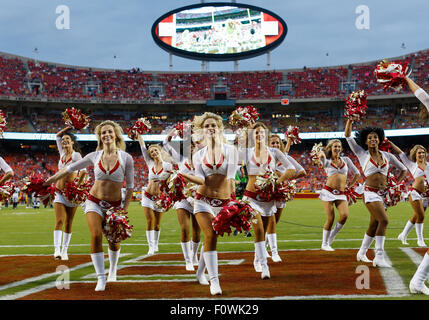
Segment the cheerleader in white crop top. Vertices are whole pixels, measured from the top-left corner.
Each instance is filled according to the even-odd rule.
[[[339,231],[342,229],[348,217],[349,212],[347,199],[345,192],[345,188],[352,188],[360,176],[359,170],[357,168],[349,158],[340,156],[343,151],[341,140],[334,139],[329,141],[324,151],[320,152],[319,157],[327,176],[327,181],[325,187],[321,190],[319,198],[322,200],[327,218],[323,228],[322,246],[322,250],[329,251],[334,251],[331,245]],[[336,207],[340,216],[333,230],[331,230],[335,217],[334,207]],[[353,177],[347,185],[348,172],[353,172]]]
[[[194,271],[194,265],[198,265],[197,255],[200,242],[200,228],[193,214],[193,198],[191,197],[175,203],[173,208],[177,211],[177,214],[181,232],[181,244],[186,266],[186,270],[190,271]],[[189,157],[178,153],[171,144],[171,139],[177,135],[177,130],[174,129],[167,137],[163,143],[163,147],[169,154],[176,163],[178,163],[179,171],[184,175],[195,175],[194,168],[192,160],[188,158],[193,156],[192,155],[195,145],[189,140],[183,140],[183,150],[187,149]],[[191,223],[192,225],[192,240],[191,242],[189,233]]]
[[[148,185],[145,191],[142,195],[142,200],[141,202],[146,219],[146,235],[149,248],[148,253],[150,256],[159,251],[158,247],[160,234],[160,228],[161,220],[164,210],[156,206],[156,201],[161,194],[160,187],[160,183],[164,180],[168,179],[172,171],[173,167],[170,162],[164,161],[163,157],[162,148],[158,145],[151,145],[148,149],[141,135],[138,135],[138,139],[144,159],[148,168],[149,172],[148,176],[149,180]]]
[[[14,176],[14,172],[13,170],[1,156],[0,159],[0,170],[4,172],[4,174],[2,178],[0,180],[0,185],[1,185],[9,180]]]
[[[380,151],[379,146],[385,137],[383,128],[368,127],[360,130],[357,134],[357,138],[360,143],[359,146],[351,136],[352,121],[348,119],[345,128],[345,137],[351,149],[358,158],[361,168],[366,179],[365,183],[364,200],[367,208],[371,215],[369,227],[366,232],[360,249],[357,255],[357,261],[371,262],[365,255],[375,236],[375,241],[376,255],[372,262],[374,266],[387,267],[392,266],[384,260],[384,250],[385,234],[388,222],[388,218],[386,212],[384,198],[387,191],[387,177],[389,165],[393,165],[399,169],[401,173],[397,180],[401,182],[404,178],[406,174],[406,167],[393,155],[387,152]]]
[[[220,211],[222,207],[230,202],[235,185],[235,175],[238,165],[238,156],[235,146],[224,143],[223,130],[223,121],[220,116],[209,112],[207,112],[200,116],[195,116],[193,122],[193,128],[195,135],[203,138],[205,147],[193,154],[193,162],[195,169],[195,176],[184,174],[188,180],[199,185],[196,196],[194,200],[194,214],[200,227],[204,234],[204,243],[201,249],[200,255],[200,259],[196,276],[200,284],[209,284],[204,274],[206,266],[209,275],[210,287],[210,291],[212,295],[218,295],[223,294],[220,285],[218,272],[217,235],[212,226],[212,220]]]
[[[297,179],[306,176],[306,172],[304,168],[291,156],[288,153],[291,146],[292,140],[289,136],[286,146],[286,148],[279,136],[275,134],[271,134],[269,138],[269,146],[276,149],[280,150],[285,156],[288,161],[294,166],[295,172],[294,176],[290,179]],[[270,243],[269,242],[268,235],[273,238],[273,233],[275,238],[272,241],[272,243],[276,243],[276,227],[281,217],[283,211],[286,205],[286,201],[277,200],[276,203],[275,224],[270,223],[267,227],[265,243],[266,241],[267,247]],[[277,162],[276,171],[280,177],[286,170],[286,169],[281,162]],[[274,253],[271,257],[275,263],[281,261],[280,255]],[[276,252],[277,248],[274,248],[274,252]],[[273,252],[273,248],[271,248],[271,252]]]
[[[402,232],[399,234],[398,239],[402,241],[403,244],[407,245],[407,237],[415,225],[417,237],[417,245],[420,247],[426,247],[423,236],[423,230],[425,210],[428,206],[429,198],[429,191],[426,179],[425,171],[428,167],[426,160],[427,154],[426,148],[421,145],[415,145],[410,152],[411,161],[401,149],[391,142],[392,150],[399,154],[399,157],[414,178],[414,181],[408,198],[413,210],[413,215],[410,220],[408,220]]]
[[[72,231],[72,223],[78,204],[71,203],[63,194],[63,191],[67,182],[73,181],[79,173],[79,184],[83,182],[86,176],[86,170],[83,170],[77,173],[73,172],[58,181],[57,180],[54,203],[54,208],[56,219],[53,235],[54,245],[54,259],[68,260],[68,247],[71,239]],[[56,136],[56,142],[60,157],[58,164],[58,170],[61,170],[69,164],[74,163],[82,159],[81,153],[75,137],[71,132],[72,127],[66,127],[58,132]]]
[[[82,159],[67,166],[48,179],[45,183],[46,186],[57,181],[67,175],[77,170],[81,170],[90,166],[94,167],[95,182],[90,191],[86,201],[84,210],[90,231],[91,235],[91,257],[98,279],[95,291],[105,291],[106,279],[104,265],[104,255],[102,243],[102,227],[105,212],[112,207],[117,207],[121,206],[121,188],[126,181],[126,195],[123,207],[125,211],[127,210],[132,196],[134,185],[134,162],[131,156],[125,152],[125,145],[122,128],[115,122],[107,120],[102,122],[96,127],[95,131],[98,141],[97,151],[88,154]],[[109,250],[108,250],[110,265],[107,281],[116,281],[117,266],[120,252],[120,243],[115,243],[109,242]]]
[[[261,272],[262,279],[270,277],[267,262],[267,254],[265,246],[265,235],[269,225],[271,233],[267,233],[267,237],[271,248],[273,262],[280,262],[281,258],[278,253],[277,244],[275,213],[277,209],[275,200],[261,198],[255,185],[258,176],[263,176],[267,171],[276,172],[277,164],[280,163],[286,169],[280,177],[279,182],[289,179],[295,174],[295,168],[286,158],[284,154],[278,149],[267,147],[268,133],[267,127],[262,122],[257,122],[247,130],[247,138],[246,140],[248,149],[240,146],[239,160],[245,164],[248,172],[248,180],[244,194],[243,199],[249,201],[252,207],[260,213],[257,216],[257,223],[252,223],[255,235],[255,253],[254,266],[256,271]]]
[[[413,92],[417,99],[420,100],[420,101],[426,109],[426,115],[429,111],[429,96],[427,92],[425,91],[410,78],[407,76],[406,75],[405,79],[408,85]]]

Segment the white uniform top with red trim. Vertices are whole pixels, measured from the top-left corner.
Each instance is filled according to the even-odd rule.
[[[425,177],[426,179],[425,169],[421,168],[416,162],[409,160],[405,153],[400,153],[399,156],[401,160],[410,172],[415,180],[416,178],[421,177]]]
[[[341,161],[341,165],[338,167],[332,163],[332,160],[324,157],[321,157],[321,161],[327,175],[329,177],[337,173],[347,175],[349,170],[350,170],[355,174],[359,174],[359,170],[358,169],[353,163],[349,157],[340,157]]]
[[[95,180],[107,180],[115,182],[122,182],[126,179],[126,188],[134,188],[134,162],[132,156],[122,150],[118,150],[118,160],[114,166],[108,171],[104,168],[101,162],[101,158],[103,154],[103,150],[100,150],[90,153],[80,160],[67,166],[67,171],[70,173],[74,171],[83,169],[88,167],[92,165],[94,166],[94,172]]]
[[[65,152],[61,144],[62,138],[60,137],[56,137],[56,143],[59,151],[60,157],[60,159],[58,163],[58,169],[60,170],[67,166],[68,164],[73,163],[82,159],[82,157],[80,153],[75,151],[73,151],[71,158],[70,157],[67,161]],[[85,169],[84,169],[82,170],[87,170]]]
[[[275,148],[267,148],[268,153],[268,157],[266,163],[260,163],[256,160],[255,151],[255,147],[251,148],[244,148],[240,150],[240,156],[239,158],[240,162],[244,161],[246,165],[246,168],[249,175],[263,175],[267,171],[276,171],[279,163],[285,170],[295,170],[295,168],[292,164],[281,151]]]
[[[380,173],[386,176],[388,175],[388,170],[390,164],[401,170],[406,170],[406,167],[392,154],[384,151],[380,151],[383,159],[383,164],[379,165],[371,158],[369,151],[364,149],[356,143],[355,138],[347,137],[346,139],[351,149],[358,158],[360,164],[362,168],[364,175],[367,177],[376,173]]]
[[[232,145],[224,143],[222,145],[222,152],[219,159],[218,163],[212,164],[207,158],[208,147],[206,146],[194,154],[193,158],[193,162],[195,169],[195,174],[196,176],[204,179],[209,176],[215,174],[225,175],[229,179],[235,179],[235,175],[238,167],[238,154],[236,148]]]
[[[142,146],[141,144],[141,150],[145,161],[148,167],[149,172],[148,175],[149,180],[166,180],[170,175],[172,173],[173,167],[171,163],[164,161],[162,161],[162,168],[158,171],[156,171],[156,166],[155,162],[150,156],[150,155],[144,143]]]

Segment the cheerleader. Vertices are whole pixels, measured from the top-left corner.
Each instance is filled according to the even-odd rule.
[[[388,222],[386,211],[385,197],[387,193],[387,177],[390,164],[402,171],[397,181],[402,182],[406,174],[406,168],[395,156],[390,153],[379,150],[379,145],[384,139],[384,130],[381,128],[375,128],[369,127],[362,129],[358,132],[357,136],[360,146],[351,135],[352,125],[353,121],[348,118],[345,129],[345,137],[351,149],[357,157],[366,178],[363,196],[365,204],[371,216],[369,226],[366,232],[361,246],[357,254],[357,261],[371,262],[366,256],[366,252],[375,238],[375,257],[373,261],[373,266],[388,267],[392,266],[385,261],[384,254],[384,250],[385,234]]]
[[[196,220],[193,214],[193,200],[192,196],[175,203],[173,207],[177,212],[178,219],[181,231],[181,245],[186,265],[186,271],[194,271],[194,265],[198,265],[197,255],[200,242],[200,229]],[[194,148],[194,144],[190,143],[190,150],[188,157],[179,154],[170,144],[172,138],[177,135],[175,128],[167,137],[164,141],[163,144],[164,149],[168,152],[174,161],[178,162],[180,172],[185,174],[194,175],[194,167],[192,163],[192,155]],[[189,240],[190,219],[192,224],[192,241]],[[189,144],[189,140],[184,141],[184,145]]]
[[[0,186],[1,186],[8,181],[14,176],[14,172],[12,169],[1,156],[0,159],[0,170],[4,172],[4,173],[0,180]],[[14,190],[14,194],[16,193]],[[7,201],[9,200],[4,200]]]
[[[56,219],[54,231],[54,259],[68,260],[68,248],[72,234],[72,224],[78,204],[71,203],[64,195],[64,190],[67,183],[75,180],[78,174],[77,172],[72,172],[56,182],[54,204],[54,208]],[[60,157],[58,164],[58,170],[61,170],[69,164],[74,163],[82,159],[81,152],[75,137],[70,131],[72,128],[68,126],[56,133],[56,142]],[[86,169],[79,172],[79,179],[78,184],[81,184],[84,180],[86,176]],[[63,230],[63,224],[64,226],[64,233]]]
[[[142,137],[139,133],[138,135],[138,139],[144,159],[148,167],[149,173],[149,182],[147,187],[142,195],[142,199],[141,203],[146,219],[146,234],[149,247],[147,255],[152,255],[159,251],[158,244],[159,244],[160,228],[161,219],[165,209],[160,208],[155,204],[161,193],[160,187],[162,181],[167,180],[172,171],[173,167],[171,163],[163,160],[162,147],[156,144],[150,145],[148,149]]]
[[[393,151],[399,154],[401,160],[411,173],[414,179],[411,191],[408,198],[414,212],[411,218],[404,227],[403,231],[399,234],[398,239],[401,240],[404,245],[408,245],[407,240],[408,235],[415,226],[418,240],[417,241],[418,247],[426,247],[423,236],[424,215],[429,203],[429,192],[425,178],[425,171],[427,167],[426,159],[427,155],[426,148],[420,145],[416,145],[411,149],[410,154],[411,160],[409,160],[406,154],[392,142],[390,142]]]
[[[95,291],[105,291],[106,279],[104,264],[104,254],[102,244],[102,225],[105,218],[105,214],[108,209],[121,206],[121,189],[125,180],[126,182],[127,193],[123,209],[127,210],[131,199],[134,185],[134,162],[131,156],[125,152],[125,146],[122,129],[117,123],[108,120],[101,122],[95,129],[95,133],[98,141],[97,150],[87,155],[82,159],[76,162],[69,164],[47,180],[43,185],[48,186],[63,178],[69,174],[77,170],[81,170],[90,166],[94,167],[95,182],[88,195],[84,208],[91,235],[91,257],[98,279]],[[108,251],[110,266],[107,281],[116,281],[117,266],[120,252],[120,243],[109,242],[109,247]]]
[[[348,217],[348,203],[345,191],[346,188],[352,188],[360,176],[359,170],[348,157],[340,156],[343,150],[341,140],[335,139],[329,141],[325,149],[318,154],[319,158],[328,178],[325,186],[318,197],[322,200],[327,217],[323,230],[322,244],[321,249],[327,251],[334,251],[331,245],[339,231],[342,229]],[[340,217],[332,231],[331,230],[335,218],[334,205],[339,213]],[[349,170],[353,172],[353,177],[347,186],[347,178]]]
[[[194,215],[204,235],[204,242],[200,252],[200,258],[198,268],[196,275],[199,283],[208,285],[209,283],[205,277],[204,272],[206,266],[210,280],[210,291],[212,295],[221,295],[222,291],[219,280],[218,271],[217,235],[212,225],[212,219],[221,211],[222,207],[230,202],[235,186],[235,175],[238,165],[238,155],[235,147],[224,142],[223,133],[223,125],[222,118],[214,113],[207,112],[202,115],[194,117],[193,123],[193,127],[197,134],[201,134],[204,140],[205,147],[198,151],[193,156],[193,163],[195,167],[195,175],[183,174],[184,177],[190,181],[199,185],[194,202]]]
[[[257,122],[247,130],[247,139],[249,143],[246,148],[240,148],[240,159],[244,161],[248,171],[248,181],[243,199],[249,201],[252,207],[259,213],[256,218],[258,222],[253,224],[255,235],[255,253],[254,266],[256,271],[262,272],[261,278],[269,278],[269,274],[265,244],[265,233],[267,230],[267,237],[271,249],[273,261],[277,262],[281,261],[277,248],[277,242],[275,213],[277,210],[276,201],[264,198],[259,195],[256,186],[257,177],[264,175],[267,171],[276,172],[277,163],[281,163],[285,169],[283,173],[278,180],[279,183],[291,178],[295,173],[295,168],[279,149],[267,147],[267,135],[268,129],[262,122]]]

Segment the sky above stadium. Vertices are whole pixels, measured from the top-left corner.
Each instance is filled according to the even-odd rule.
[[[85,1],[81,0],[45,0],[41,1],[25,0],[0,0],[0,51],[41,60],[72,65],[107,68],[130,69],[134,67],[150,71],[170,71],[169,54],[156,45],[151,35],[151,28],[154,21],[167,12],[183,6],[201,3],[209,4],[215,1],[153,0],[126,0],[122,1],[106,0]],[[235,2],[257,6],[274,12],[287,23],[288,33],[285,40],[270,54],[270,69],[290,69],[308,67],[338,65],[370,61],[397,56],[429,48],[428,34],[429,28],[429,0],[392,1],[384,0],[363,1],[359,0],[304,0],[298,1],[276,0],[239,0]],[[267,70],[267,55],[238,61],[238,70]],[[173,56],[173,71],[202,71],[202,66],[199,61]],[[208,62],[207,71],[234,71],[234,62]]]

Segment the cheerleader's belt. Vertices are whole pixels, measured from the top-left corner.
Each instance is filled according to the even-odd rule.
[[[374,188],[367,186],[365,186],[364,190],[367,191],[373,192],[382,197],[383,197],[387,194],[388,190],[389,189],[380,189]]]
[[[197,192],[194,199],[203,201],[207,203],[213,207],[221,207],[226,205],[232,200],[230,199],[220,199],[207,197]]]
[[[328,191],[334,195],[344,195],[347,194],[343,191],[337,190],[339,189],[334,189],[326,185],[325,184],[324,189]]]
[[[245,190],[244,195],[257,201],[264,202],[271,202],[269,201],[273,200],[266,196],[264,196],[255,192],[249,191],[250,190]]]
[[[151,200],[152,201],[156,201],[158,200],[158,196],[149,194],[147,191],[144,191],[144,196]]]
[[[120,207],[121,205],[121,200],[115,201],[108,201],[99,199],[89,194],[87,198],[87,200],[89,200],[95,203],[104,209],[109,209],[113,207]]]

